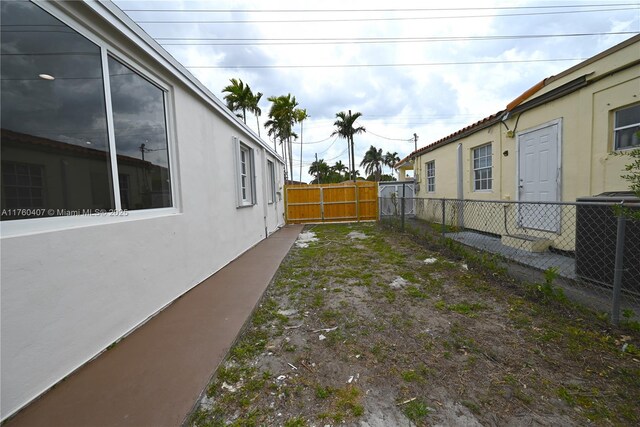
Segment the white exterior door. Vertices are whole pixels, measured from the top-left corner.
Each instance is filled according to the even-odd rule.
[[[518,201],[523,202],[560,202],[560,133],[560,121],[549,125],[518,134]],[[519,204],[518,215],[518,222],[520,227],[556,232],[560,232],[560,206],[551,204],[537,204]]]
[[[380,210],[380,216],[399,215],[401,211],[400,202],[403,195],[403,183],[393,184],[380,184],[379,186]],[[405,215],[415,215],[414,194],[414,182],[404,183],[405,211]]]

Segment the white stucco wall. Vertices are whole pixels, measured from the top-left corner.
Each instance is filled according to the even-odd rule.
[[[134,46],[122,45],[122,39],[115,34],[103,33],[103,37],[122,47],[121,53],[132,58],[171,87],[169,110],[173,169],[171,173],[176,199],[174,209],[131,213],[126,217],[93,218],[85,217],[11,221],[2,223],[1,254],[1,413],[3,419],[33,399],[194,286],[201,282],[265,237],[265,223],[269,234],[283,225],[283,203],[280,198],[265,208],[264,186],[266,159],[275,162],[278,187],[282,185],[282,165],[279,159],[261,146],[255,137],[207,103]],[[237,137],[256,151],[257,206],[236,208],[236,175],[232,137]],[[65,6],[83,19],[91,20],[92,14],[79,3]],[[106,28],[105,24],[91,23],[92,28]]]

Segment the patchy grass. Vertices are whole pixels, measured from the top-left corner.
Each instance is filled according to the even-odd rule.
[[[250,321],[208,387],[206,396],[189,420],[192,426],[327,425],[358,425],[362,420],[371,424],[459,425],[474,421],[482,424],[603,425],[639,425],[640,417],[640,329],[633,313],[624,313],[621,329],[611,327],[606,318],[569,302],[554,285],[555,271],[548,271],[541,283],[526,285],[513,282],[505,273],[499,258],[471,250],[452,241],[443,241],[430,229],[401,234],[375,224],[342,224],[309,227],[319,239],[307,248],[292,248]],[[355,230],[368,238],[354,241],[346,236]],[[400,276],[406,283],[390,286]]]

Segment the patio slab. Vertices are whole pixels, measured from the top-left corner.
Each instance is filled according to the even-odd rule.
[[[177,300],[110,350],[85,365],[6,422],[7,427],[36,426],[176,426],[182,423],[231,346],[302,229],[302,224],[285,227],[259,243]]]

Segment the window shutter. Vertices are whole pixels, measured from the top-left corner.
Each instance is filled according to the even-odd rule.
[[[236,202],[236,206],[238,207],[242,206],[241,184],[240,179],[240,145],[239,141],[237,137],[232,137],[232,143],[234,156],[235,172]]]
[[[251,177],[251,191],[252,203],[253,205],[257,204],[257,193],[256,188],[257,188],[256,184],[257,178],[256,172],[255,151],[256,150],[250,149],[250,161],[251,165],[250,169]]]

